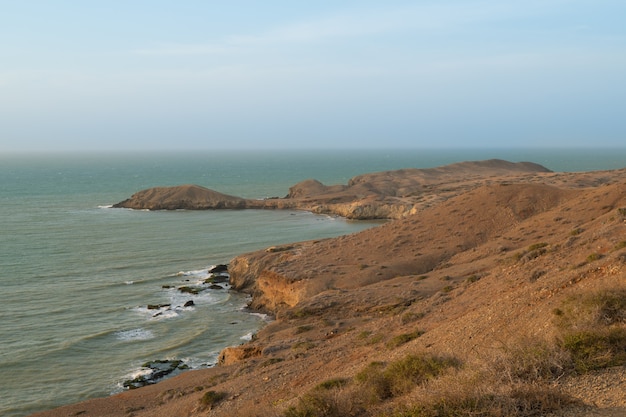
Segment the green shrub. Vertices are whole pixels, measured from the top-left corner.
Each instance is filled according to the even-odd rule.
[[[626,364],[626,329],[622,328],[611,328],[607,329],[603,329],[575,332],[566,334],[563,338],[562,346],[571,353],[575,369],[579,372],[583,373],[598,369],[614,366]]]
[[[285,413],[285,417],[341,417],[342,415],[335,400],[327,394],[322,392],[317,392],[315,393],[309,393],[299,398],[297,406],[293,406],[288,408]]]
[[[372,362],[360,372],[354,378],[357,383],[361,384],[362,388],[361,394],[366,401],[370,403],[375,403],[387,399],[391,397],[391,391],[389,382],[383,375],[383,371],[386,365],[382,362]]]
[[[226,399],[227,394],[223,392],[219,392],[211,390],[212,391],[208,391],[201,397],[200,401],[202,405],[209,407],[211,407],[223,400],[225,397]]]
[[[394,337],[385,344],[389,348],[394,348],[404,344],[421,336],[425,332],[418,330],[410,333],[401,334]]]
[[[475,274],[470,276],[466,279],[467,284],[468,283],[473,283],[479,281],[481,277],[478,275]]]
[[[373,362],[355,376],[355,381],[361,385],[363,395],[371,404],[408,393],[416,386],[439,375],[448,368],[460,366],[460,362],[452,357],[428,355],[408,355],[402,359],[392,362],[386,366],[381,362]]]
[[[332,378],[321,383],[316,386],[316,389],[329,390],[337,388],[340,388],[346,385],[349,381],[348,379],[342,378]]]
[[[574,367],[579,372],[585,372],[606,367],[626,364],[626,288],[616,288],[595,293],[580,294],[566,300],[559,310],[560,314],[556,316],[557,324],[561,330],[560,341],[560,346],[571,354]]]
[[[568,298],[558,310],[562,313],[557,317],[557,325],[564,330],[569,330],[596,329],[600,326],[619,325],[626,325],[626,287],[622,288],[620,287],[593,293],[583,293]]]
[[[316,344],[310,341],[302,341],[295,343],[292,347],[292,349],[297,350],[309,350],[315,347],[317,345]]]
[[[410,392],[415,386],[439,375],[446,369],[452,367],[457,367],[460,365],[459,361],[451,357],[424,355],[409,355],[402,359],[391,363],[383,372],[384,377],[388,382],[392,396],[398,396]]]
[[[365,331],[361,331],[357,336],[357,339],[362,340],[364,340],[368,338],[372,333],[371,331],[363,330]]]
[[[586,259],[587,262],[591,262],[596,261],[602,258],[602,255],[597,253],[591,253],[593,254],[589,254]]]
[[[543,248],[544,248],[549,245],[548,244],[544,242],[539,243],[533,244],[528,247],[528,251],[530,252]]]
[[[411,312],[407,312],[402,316],[401,320],[403,324],[407,324],[418,320],[424,317],[425,314],[421,312],[419,313]]]
[[[297,334],[304,333],[314,329],[314,326],[310,325],[308,325],[298,326],[295,332]]]
[[[448,394],[430,402],[422,403],[396,411],[391,417],[460,417],[464,416],[497,417],[507,416],[516,417],[543,416],[561,410],[575,401],[553,388],[538,386],[530,386],[513,390],[507,395],[483,394]]]
[[[260,364],[261,367],[265,367],[270,366],[277,363],[284,361],[284,359],[280,358],[269,358]]]

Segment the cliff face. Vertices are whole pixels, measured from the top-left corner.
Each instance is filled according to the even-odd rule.
[[[252,295],[252,301],[250,307],[257,310],[261,310],[273,313],[282,308],[294,307],[304,296],[303,283],[298,279],[284,275],[275,270],[274,266],[289,261],[302,244],[296,246],[272,247],[267,250],[255,252],[245,256],[240,256],[232,260],[229,266],[231,288],[238,291],[247,293]]]

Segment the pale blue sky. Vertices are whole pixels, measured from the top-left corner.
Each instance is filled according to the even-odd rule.
[[[59,0],[0,0],[0,151],[259,148],[490,147],[626,146],[626,0],[307,1]]]

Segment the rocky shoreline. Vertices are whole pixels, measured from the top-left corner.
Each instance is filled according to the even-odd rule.
[[[572,359],[577,353],[564,345],[572,320],[594,320],[592,313],[574,315],[569,299],[598,300],[601,294],[619,294],[609,314],[615,319],[590,322],[590,328],[621,335],[626,332],[626,186],[626,170],[571,173],[556,173],[534,164],[493,160],[461,163],[429,170],[405,170],[357,176],[344,186],[326,186],[310,180],[293,187],[285,198],[265,200],[252,207],[230,198],[234,207],[228,207],[220,195],[210,206],[198,188],[187,186],[139,192],[120,206],[147,209],[193,208],[291,208],[370,218],[374,216],[395,219],[375,228],[336,238],[286,244],[238,256],[228,264],[231,288],[252,295],[251,308],[272,313],[276,318],[247,343],[222,350],[218,367],[186,372],[156,384],[38,414],[42,416],[76,415],[99,416],[318,416],[441,415],[434,412],[444,404],[459,415],[490,415],[617,416],[626,413],[626,400],[615,391],[623,388],[626,360],[618,355],[601,367],[583,370]],[[428,378],[418,379],[413,374],[395,382],[392,376],[422,360],[438,366]]]
[[[174,288],[181,293],[190,295],[190,299],[185,302],[181,305],[163,304],[148,304],[144,307],[151,312],[153,319],[173,311],[179,311],[194,307],[195,303],[192,297],[207,291],[226,290],[230,289],[230,275],[228,272],[228,266],[223,264],[219,264],[211,267],[207,270],[208,277],[199,283],[179,285],[165,285],[161,287],[164,289],[170,289]],[[166,378],[177,374],[183,371],[192,369],[189,365],[182,360],[176,359],[153,359],[143,364],[135,377],[123,381],[122,386],[127,389],[135,389],[150,385],[156,384]],[[207,364],[203,366],[212,366],[216,364]]]

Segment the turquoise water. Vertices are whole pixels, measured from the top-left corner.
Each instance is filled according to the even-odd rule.
[[[197,295],[182,294],[173,287],[195,283],[206,277],[209,265],[225,263],[238,254],[281,243],[353,233],[377,223],[357,222],[302,212],[280,211],[192,211],[150,212],[109,208],[142,188],[193,183],[238,196],[256,198],[287,195],[289,186],[311,177],[328,184],[344,183],[360,173],[412,167],[425,168],[461,161],[494,158],[536,162],[558,171],[580,171],[626,167],[626,151],[501,150],[447,151],[423,151],[295,152],[218,152],[159,154],[0,155],[0,342],[0,415],[13,417],[122,390],[122,382],[141,370],[141,363],[156,359],[183,359],[192,369],[213,365],[221,348],[246,341],[267,319],[244,310],[248,298],[227,290],[210,290]],[[155,317],[148,304],[172,304],[172,308]],[[196,304],[192,307],[182,307],[190,299]]]

